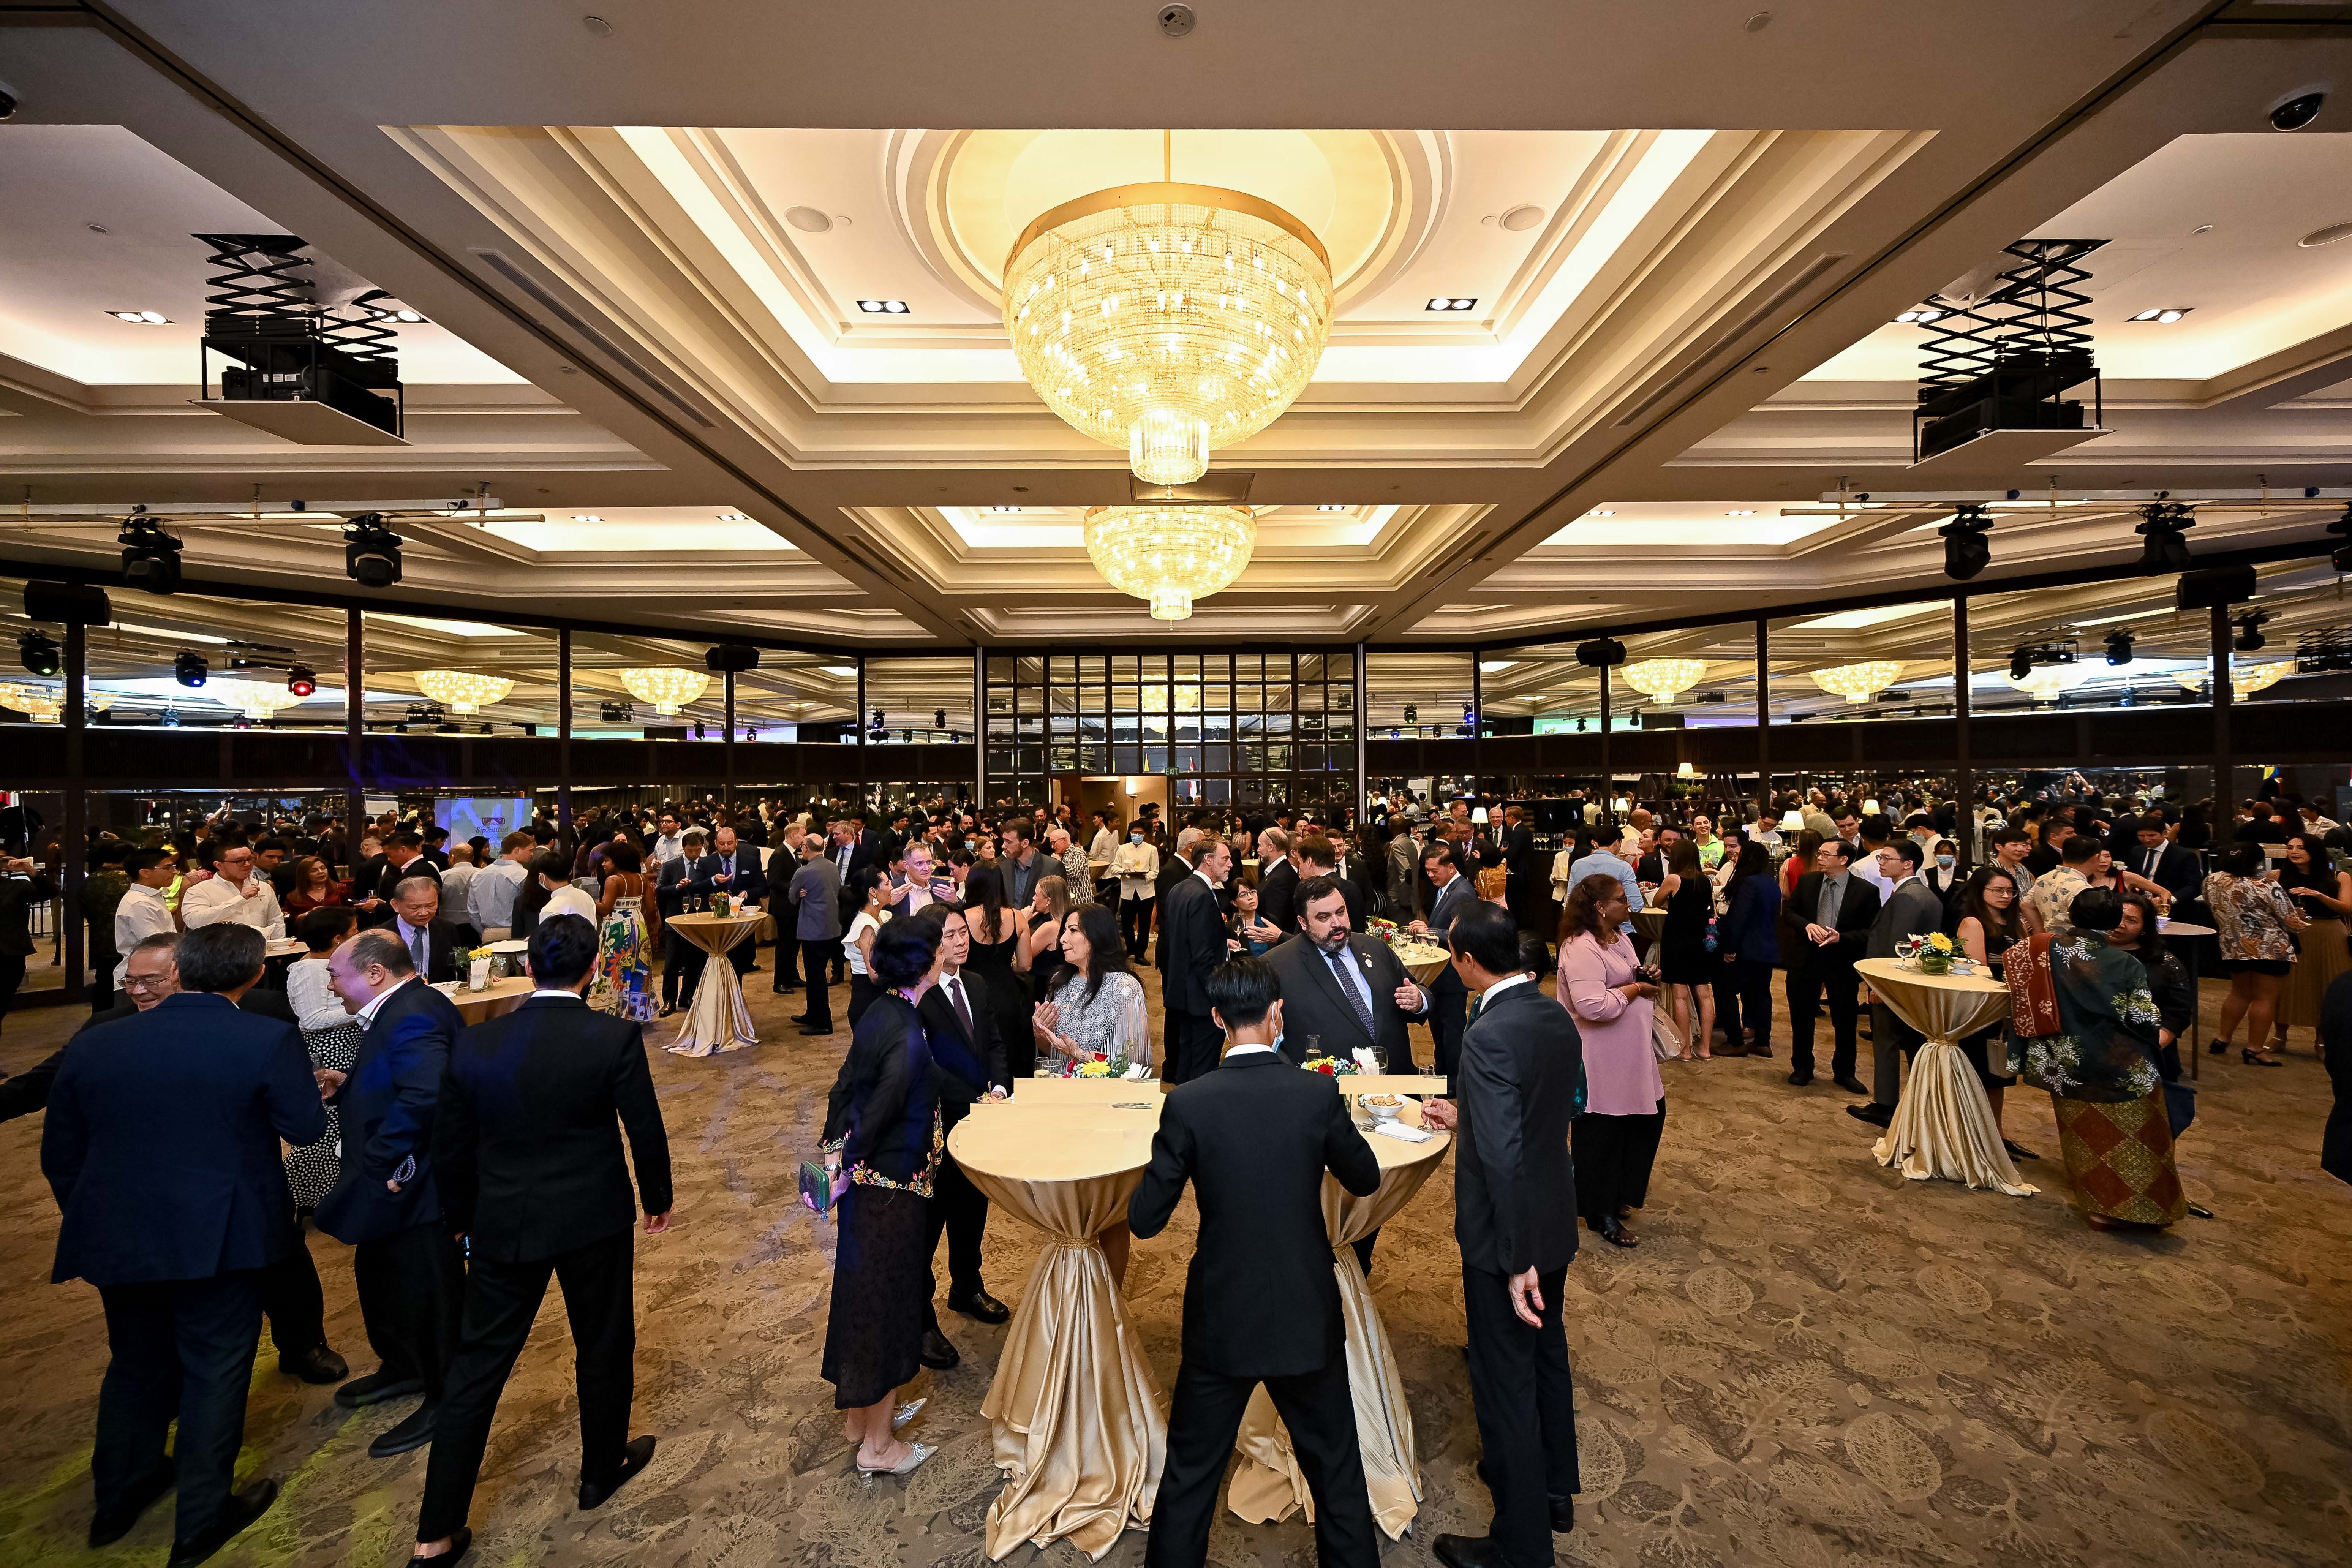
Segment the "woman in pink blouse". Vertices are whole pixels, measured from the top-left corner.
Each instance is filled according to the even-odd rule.
[[[1569,891],[1560,928],[1557,995],[1573,1016],[1581,1037],[1588,1093],[1586,1110],[1570,1125],[1578,1209],[1590,1227],[1613,1245],[1632,1247],[1638,1239],[1622,1225],[1625,1217],[1643,1204],[1664,1121],[1664,1089],[1651,1035],[1657,986],[1641,977],[1631,944],[1619,929],[1631,916],[1622,886],[1614,876],[1595,873]]]

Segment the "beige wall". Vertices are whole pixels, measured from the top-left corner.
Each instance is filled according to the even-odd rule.
[[[1137,793],[1131,797],[1125,792],[1128,780],[1116,777],[1060,777],[1055,780],[1056,798],[1069,801],[1082,824],[1091,812],[1103,808],[1117,811],[1122,831],[1144,804],[1157,802],[1163,822],[1169,818],[1169,795],[1166,778],[1159,774],[1136,775]]]

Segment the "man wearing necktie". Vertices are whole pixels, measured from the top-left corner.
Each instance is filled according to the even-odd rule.
[[[1433,839],[1423,852],[1423,870],[1433,889],[1427,920],[1412,921],[1409,929],[1443,945],[1455,915],[1475,900],[1467,879],[1461,874],[1459,855],[1452,842]],[[1430,989],[1430,1005],[1425,1012],[1433,1035],[1436,1073],[1451,1079],[1457,1066],[1468,995],[1466,987],[1449,965]]]
[[[962,968],[969,955],[969,929],[963,911],[937,902],[906,918],[939,925],[941,973],[917,1005],[933,1057],[943,1140],[980,1100],[1003,1098],[1008,1079],[1007,1051],[992,1019],[982,978]],[[935,1256],[942,1232],[949,1241],[949,1308],[974,1321],[992,1324],[1006,1321],[1011,1310],[986,1290],[981,1274],[982,1247],[988,1210],[986,1199],[943,1148],[929,1205],[927,1258]],[[925,1300],[926,1332],[919,1358],[927,1366],[941,1369],[957,1365],[961,1354],[941,1331],[934,1305]]]
[[[1826,997],[1835,1041],[1832,1067],[1834,1081],[1850,1094],[1869,1095],[1853,1076],[1857,1058],[1859,983],[1853,965],[1864,952],[1881,901],[1877,889],[1852,873],[1850,847],[1832,838],[1816,852],[1816,869],[1801,877],[1791,897],[1783,904],[1784,951],[1792,954],[1786,984],[1792,1045],[1791,1084],[1801,1087],[1812,1081],[1812,1031]]]
[[[2165,890],[2176,905],[2199,899],[2201,889],[2201,870],[2196,855],[2168,841],[2163,817],[2150,815],[2135,825],[2138,847],[2126,858],[2118,856],[2118,862]]]
[[[874,864],[874,853],[858,820],[845,819],[830,824],[831,839],[826,853],[837,871],[840,891],[837,897],[839,926],[845,931],[852,923],[863,900],[864,888],[853,879],[855,873]],[[833,983],[843,984],[845,978],[845,956],[836,942],[829,955]]]
[[[472,927],[461,928],[439,918],[440,885],[433,879],[421,876],[404,879],[394,888],[391,900],[394,915],[392,930],[408,952],[416,973],[425,976],[429,983],[447,982],[458,978],[454,954],[457,948],[476,946]]]
[[[689,905],[706,901],[716,890],[715,876],[723,868],[719,858],[705,852],[705,837],[699,828],[688,828],[682,837],[683,854],[661,867],[656,892],[658,905],[666,921],[689,910]],[[709,953],[682,934],[667,938],[663,981],[664,1011],[668,1012],[690,1001]]]

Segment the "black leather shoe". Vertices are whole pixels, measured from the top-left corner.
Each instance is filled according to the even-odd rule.
[[[1551,1530],[1556,1533],[1570,1532],[1574,1527],[1574,1502],[1572,1497],[1550,1497],[1549,1500]]]
[[[808,1015],[804,1013],[793,1016],[789,1021],[800,1025],[807,1025],[810,1021]]]
[[[278,1486],[275,1479],[266,1479],[232,1495],[218,1522],[201,1537],[175,1543],[166,1568],[193,1568],[207,1560],[267,1510],[278,1497]]]
[[[1893,1109],[1874,1104],[1846,1107],[1846,1113],[1857,1120],[1882,1129],[1887,1128],[1891,1124]]]
[[[975,1321],[990,1324],[1003,1323],[1009,1319],[1011,1311],[1005,1305],[982,1289],[966,1297],[950,1296],[948,1303],[950,1310]]]
[[[449,1538],[449,1547],[446,1552],[429,1557],[413,1554],[409,1560],[413,1563],[430,1563],[436,1568],[455,1568],[468,1552],[473,1542],[473,1534],[469,1527],[460,1526]]]
[[[278,1367],[281,1373],[296,1376],[308,1384],[323,1384],[341,1382],[349,1377],[349,1367],[344,1359],[322,1343],[299,1355],[280,1355]]]
[[[1470,1537],[1440,1533],[1435,1539],[1433,1547],[1435,1555],[1451,1568],[1501,1568],[1503,1560],[1499,1548],[1491,1537]]]
[[[334,1396],[335,1405],[346,1408],[358,1408],[392,1399],[422,1394],[425,1386],[420,1379],[395,1375],[381,1370],[339,1387]]]
[[[938,1370],[950,1369],[961,1363],[960,1352],[937,1329],[926,1331],[919,1355],[920,1365]]]
[[[2003,1142],[2005,1151],[2013,1161],[2032,1161],[2038,1160],[2038,1154],[2005,1138]]]
[[[649,1462],[656,1445],[656,1439],[652,1435],[642,1435],[631,1440],[625,1449],[621,1467],[613,1479],[603,1484],[593,1483],[583,1479],[578,1489],[578,1502],[582,1510],[592,1510],[599,1507],[633,1477],[644,1469]]]
[[[1623,1226],[1622,1222],[1613,1215],[1604,1217],[1596,1229],[1602,1238],[1612,1245],[1622,1247],[1632,1247],[1638,1245],[1638,1239]]]
[[[369,1458],[381,1459],[394,1457],[428,1445],[433,1439],[437,1406],[426,1402],[395,1426],[377,1436],[369,1446]]]
[[[803,1037],[830,1037],[835,1031],[831,1026],[803,1025],[795,1032]]]
[[[1867,1098],[1873,1092],[1853,1077],[1849,1075],[1836,1078],[1834,1081],[1837,1087],[1848,1093]]]
[[[1809,1086],[1812,1080],[1813,1075],[1809,1071],[1793,1071],[1787,1077],[1787,1081],[1790,1086],[1801,1087]]]
[[[172,1490],[175,1483],[175,1466],[168,1460],[119,1500],[112,1511],[93,1517],[87,1540],[94,1550],[110,1545],[128,1533],[147,1508]]]

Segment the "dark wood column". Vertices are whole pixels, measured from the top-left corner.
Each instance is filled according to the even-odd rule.
[[[734,784],[736,767],[737,711],[736,707],[736,672],[729,670],[723,673],[723,722],[724,726],[722,805],[731,815],[734,804]]]
[[[88,857],[87,801],[85,790],[86,670],[87,626],[77,620],[66,624],[63,649],[62,690],[67,777],[63,810],[60,916],[64,967],[64,994],[68,1004],[83,1002],[87,995],[87,931],[82,913],[82,895]]]
[[[1613,806],[1613,773],[1611,756],[1612,701],[1612,668],[1605,662],[1600,667],[1600,722],[1601,728],[1600,758],[1601,789],[1599,821],[1601,825],[1613,826],[1616,821]]]
[[[976,815],[985,807],[987,781],[986,760],[985,648],[976,646],[972,652],[972,699],[974,716],[973,795],[971,809]]]
[[[1757,689],[1757,762],[1759,776],[1759,811],[1769,816],[1774,796],[1770,754],[1770,679],[1769,618],[1759,616],[1755,624],[1755,675]]]
[[[558,682],[557,703],[558,738],[557,812],[558,831],[568,839],[572,829],[572,749],[573,710],[572,637],[570,628],[558,628]]]
[[[2232,628],[2228,605],[2217,603],[2210,610],[2210,640],[2212,669],[2209,684],[2213,726],[2213,763],[2212,796],[2217,813],[2214,826],[2217,841],[2225,841],[2235,801],[2231,719],[2234,693],[2232,660]]]
[[[364,737],[364,643],[363,613],[355,608],[347,610],[346,644],[344,659],[346,763],[346,799],[345,803],[346,852],[351,868],[357,868],[364,805],[364,779],[362,768],[362,744]]]
[[[1971,739],[1972,694],[1969,605],[1966,594],[1956,594],[1953,602],[1955,704],[1955,752],[1956,830],[1958,837],[1959,861],[1962,866],[1974,866],[1976,835]]]
[[[861,814],[867,809],[866,746],[867,738],[866,686],[866,661],[862,654],[856,657],[856,696],[855,716],[857,776],[856,808]]]

